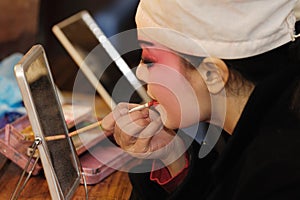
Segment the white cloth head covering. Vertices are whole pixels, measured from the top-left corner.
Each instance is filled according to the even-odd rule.
[[[169,48],[179,52],[199,56],[205,56],[209,55],[225,59],[243,58],[260,54],[280,46],[294,39],[294,32],[295,18],[293,9],[297,0],[262,0],[258,1],[250,0],[235,1],[215,0],[141,0],[138,7],[136,15],[136,21],[139,37],[147,37]]]
[[[294,8],[295,16],[296,16],[296,20],[299,21],[300,19],[300,1],[298,0]]]

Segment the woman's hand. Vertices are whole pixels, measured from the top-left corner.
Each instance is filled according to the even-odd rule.
[[[132,108],[136,106],[138,104],[120,103],[114,108],[114,110],[104,117],[101,121],[101,126],[104,131],[109,133],[113,133],[114,131],[116,120],[122,116],[127,114],[130,108]]]
[[[137,105],[135,104],[119,103],[113,111],[102,119],[102,126],[105,131],[109,133],[113,133],[116,143],[125,151],[135,157],[146,159],[159,159],[167,166],[171,174],[174,175],[183,168],[185,163],[184,154],[186,149],[184,144],[180,137],[172,130],[164,128],[159,114],[152,110],[146,109],[129,113],[129,110]]]
[[[166,129],[163,125],[160,117],[155,111],[147,109],[143,109],[145,110],[137,111],[120,116],[116,121],[114,132],[114,137],[118,145],[123,149],[130,154],[135,157],[146,159],[160,159],[169,169],[172,175],[182,169],[185,164],[184,154],[186,150],[183,142],[179,136],[172,130]]]

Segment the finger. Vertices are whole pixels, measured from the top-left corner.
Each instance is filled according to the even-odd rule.
[[[122,116],[128,113],[128,110],[137,105],[138,104],[132,104],[121,102],[114,108],[114,110],[102,119],[102,126],[105,130],[113,132],[113,131],[115,124],[116,120]]]
[[[120,116],[116,122],[117,122],[118,126],[123,127],[129,124],[136,123],[138,124],[138,121],[142,119],[144,120],[148,120],[150,121],[149,115],[148,111],[136,111],[138,112],[127,113],[126,115]]]
[[[162,130],[163,126],[160,118],[157,118],[151,122],[140,134],[136,140],[135,144],[134,145],[131,149],[132,152],[140,154],[146,157],[150,156],[147,154],[151,154],[151,149],[150,144],[153,138],[158,132]]]
[[[112,110],[114,120],[116,120],[120,117],[128,113],[129,107],[129,103],[120,102],[122,103],[118,103],[118,104],[113,110],[113,112]]]
[[[157,118],[151,122],[146,128],[141,131],[137,139],[136,144],[140,146],[149,147],[149,145],[153,136],[154,136],[158,133],[163,129],[163,125],[161,119],[159,118]]]
[[[155,109],[149,109],[148,113],[149,111],[149,115],[150,119],[154,120],[155,119],[159,117],[160,117],[160,116],[159,112]]]
[[[140,127],[138,126],[132,126],[130,127],[126,127],[126,128],[124,132],[124,127],[122,130],[115,132],[115,137],[117,141],[121,148],[136,152],[143,152],[147,151],[149,143],[150,143],[151,139],[151,137],[144,138],[140,138],[140,132],[144,130],[145,128],[145,126]],[[133,146],[135,150],[129,150],[129,149],[133,148]]]
[[[148,112],[141,112],[139,111],[137,112],[125,115],[119,118],[116,122],[114,129],[115,129],[114,134],[115,139],[117,140],[119,145],[121,145],[121,143],[131,143],[136,140],[135,136],[137,135],[149,124],[150,120],[147,116],[148,116]]]
[[[132,136],[124,132],[123,131],[123,130],[118,127],[115,128],[114,136],[116,143],[123,149],[127,149],[131,147],[131,146],[135,144],[137,138],[134,136]]]
[[[115,134],[120,134],[119,138],[126,135],[131,137],[131,136],[135,137],[139,135],[142,130],[146,128],[149,124],[150,123],[150,119],[148,118],[141,118],[134,120],[136,121],[131,122],[130,118],[130,116],[124,116],[120,118],[119,119],[116,123],[116,128],[114,129],[118,129],[122,130]],[[124,119],[124,123],[123,121]]]
[[[115,125],[115,121],[113,117],[113,113],[110,113],[104,117],[101,121],[101,125],[103,129],[109,131],[109,132],[113,132],[113,130]]]
[[[103,129],[111,131],[113,131],[115,125],[115,121],[121,116],[124,114],[122,113],[126,113],[128,109],[125,109],[128,107],[128,103],[119,103],[113,110],[112,112],[111,112],[102,119],[102,123],[101,124],[103,128]]]

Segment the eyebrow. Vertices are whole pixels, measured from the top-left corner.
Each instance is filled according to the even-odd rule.
[[[138,40],[139,44],[142,45],[150,46],[154,46],[154,43],[152,43],[148,41],[142,40]]]

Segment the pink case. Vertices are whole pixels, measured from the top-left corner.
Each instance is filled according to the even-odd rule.
[[[121,167],[127,162],[133,158],[129,155],[116,146],[114,145],[105,145],[102,141],[107,136],[99,134],[99,129],[97,130],[91,130],[91,134],[97,134],[100,136],[94,139],[90,142],[80,146],[76,149],[84,172],[86,177],[87,184],[96,184]],[[34,142],[26,140],[26,137],[20,132],[30,125],[30,123],[27,114],[15,120],[12,124],[7,124],[4,128],[0,129],[0,149],[1,153],[21,168],[24,169],[28,161],[29,157],[27,153],[28,149],[32,144]],[[31,175],[35,175],[39,174],[42,169],[42,165],[40,161],[38,161]],[[27,169],[27,173],[32,168],[35,158],[32,158],[28,168]],[[82,179],[80,183],[83,183]]]
[[[29,157],[27,154],[28,147],[32,146],[30,145],[34,142],[26,140],[26,137],[19,132],[30,125],[30,123],[27,116],[26,115],[19,118],[10,124],[6,124],[5,127],[0,130],[0,143],[1,153],[12,161],[23,169],[25,168],[28,161]],[[37,175],[39,173],[42,168],[42,163],[38,162],[35,167],[32,173],[33,175]],[[28,173],[31,169],[35,160],[33,157],[27,169]]]
[[[111,146],[103,145],[102,141],[83,154],[79,157],[86,179],[86,183],[90,185],[98,183],[114,172],[119,169],[130,160],[133,158],[129,155],[116,146],[109,145]],[[80,181],[83,183],[83,180]]]

